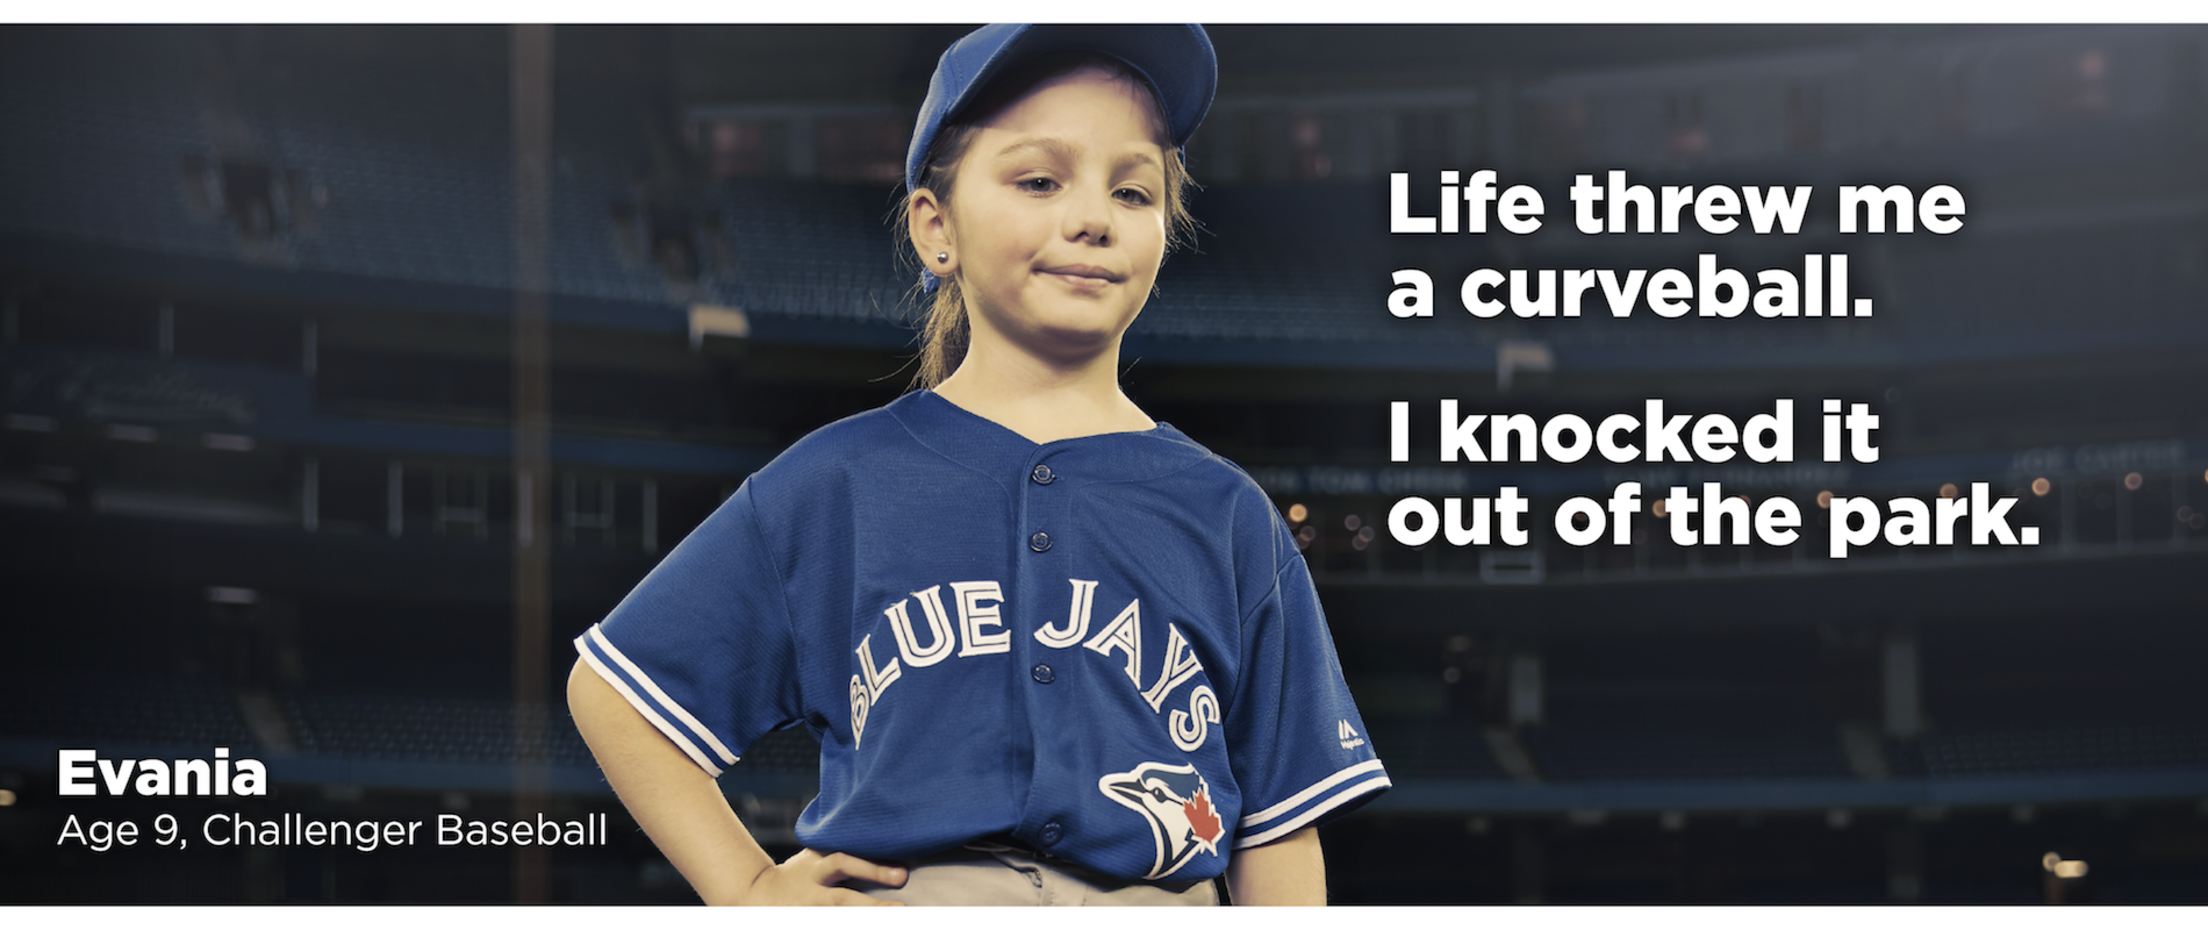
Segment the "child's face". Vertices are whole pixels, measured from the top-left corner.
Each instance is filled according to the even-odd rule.
[[[984,326],[1040,358],[1069,358],[1092,353],[1121,336],[1145,304],[1164,254],[1167,222],[1164,159],[1154,106],[1145,88],[1097,68],[1082,68],[1042,82],[977,126],[978,132],[959,165],[949,224],[977,337]]]

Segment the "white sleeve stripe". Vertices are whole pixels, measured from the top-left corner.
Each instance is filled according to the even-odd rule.
[[[727,764],[732,764],[740,758],[729,752],[683,708],[671,700],[646,676],[620,653],[593,626],[577,643],[591,647],[582,650],[585,657],[633,706],[688,754],[703,768],[718,777],[724,769],[714,763],[698,745],[699,737],[708,743]],[[688,724],[688,730],[668,718],[669,714]],[[606,664],[606,658],[614,659],[623,669],[617,669]],[[652,696],[637,693],[638,684]]]
[[[1382,766],[1381,760],[1373,759],[1341,770],[1279,803],[1262,811],[1244,816],[1238,824],[1245,829],[1263,824],[1294,809],[1336,785],[1361,773],[1380,770]]]
[[[1348,787],[1339,793],[1299,815],[1262,832],[1237,838],[1233,848],[1241,849],[1268,843],[1295,831],[1342,804],[1368,793],[1392,786],[1392,781],[1382,774]]]
[[[644,673],[604,637],[599,626],[594,625],[585,634],[650,693],[653,698],[664,706],[680,721],[714,750],[724,763],[733,764],[740,758],[728,750],[713,733],[686,710],[670,698]]]
[[[724,771],[715,765],[678,729],[669,723],[631,689],[616,672],[606,667],[601,659],[592,650],[586,649],[582,653],[585,661],[648,721],[703,769],[717,779]]]

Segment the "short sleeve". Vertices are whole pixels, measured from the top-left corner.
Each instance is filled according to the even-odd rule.
[[[1242,808],[1234,848],[1259,846],[1351,811],[1391,786],[1349,692],[1307,567],[1287,542],[1272,591],[1243,624],[1244,661],[1227,724],[1229,761],[1242,794]]]
[[[656,567],[606,617],[574,640],[581,657],[644,717],[703,769],[717,778],[758,737],[801,716],[790,621],[777,570],[760,532],[749,480]]]

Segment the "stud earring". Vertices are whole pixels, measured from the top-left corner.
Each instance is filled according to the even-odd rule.
[[[947,252],[939,252],[936,257],[937,263],[947,263],[949,257]]]

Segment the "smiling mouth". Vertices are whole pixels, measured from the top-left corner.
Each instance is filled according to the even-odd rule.
[[[1110,283],[1120,283],[1125,277],[1094,266],[1077,265],[1075,266],[1061,266],[1043,269],[1043,273],[1058,277],[1078,286],[1087,287],[1098,287]]]

